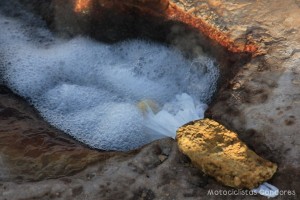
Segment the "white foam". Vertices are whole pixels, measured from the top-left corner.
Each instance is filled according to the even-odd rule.
[[[218,69],[211,58],[203,56],[191,61],[186,59],[178,52],[160,44],[138,40],[127,41],[113,45],[106,45],[87,38],[79,37],[66,41],[55,38],[46,30],[39,28],[40,33],[54,41],[49,44],[39,43],[33,40],[20,22],[0,16],[0,23],[1,29],[0,36],[1,54],[3,54],[4,64],[0,64],[4,82],[15,92],[26,98],[37,108],[45,119],[55,126],[63,130],[77,139],[95,148],[110,150],[128,150],[136,148],[157,138],[148,128],[141,112],[135,105],[143,99],[150,99],[156,102],[164,110],[170,111],[167,102],[174,102],[176,94],[187,93],[192,97],[196,105],[203,105],[199,102],[207,103],[216,89],[216,83],[218,76]],[[197,117],[203,115],[204,109],[200,113]]]
[[[257,193],[263,196],[265,196],[269,198],[273,198],[279,195],[279,189],[276,187],[266,182],[263,183],[258,187],[254,189],[252,189],[252,192]]]

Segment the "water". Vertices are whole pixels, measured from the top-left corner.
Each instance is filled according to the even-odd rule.
[[[54,36],[44,28],[28,26],[22,22],[0,15],[0,43],[1,47],[0,54],[2,58],[0,65],[1,81],[14,91],[28,100],[41,114],[48,122],[79,140],[95,148],[107,150],[119,150],[124,151],[134,149],[162,137],[175,137],[177,128],[191,120],[202,118],[206,107],[216,89],[216,84],[218,77],[218,68],[213,59],[204,55],[193,60],[189,60],[183,57],[180,52],[160,44],[147,41],[137,40],[126,41],[112,45],[103,44],[84,37],[78,37],[68,40],[64,40]]]
[[[206,104],[195,101],[192,97],[185,93],[181,94],[178,94],[174,100],[170,102],[167,102],[159,112],[155,113],[148,104],[146,110],[144,123],[146,128],[148,128],[148,131],[152,133],[151,135],[156,139],[154,136],[160,137],[165,136],[175,138],[177,129],[181,126],[191,121],[204,118],[204,113],[207,108]]]

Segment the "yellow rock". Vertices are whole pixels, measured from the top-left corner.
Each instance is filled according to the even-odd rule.
[[[237,134],[227,129],[222,125],[210,119],[205,119],[197,121],[185,125],[178,129],[176,138],[179,146],[179,149],[192,160],[193,164],[200,168],[205,173],[213,177],[217,180],[225,185],[237,188],[245,188],[252,189],[258,186],[263,182],[271,178],[277,169],[277,165],[260,157],[246,146],[237,136]]]

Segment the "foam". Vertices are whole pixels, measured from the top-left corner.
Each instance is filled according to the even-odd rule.
[[[40,28],[33,28],[25,31],[21,22],[0,15],[0,23],[1,29],[0,36],[1,54],[3,58],[0,68],[3,82],[15,92],[24,97],[36,107],[44,118],[53,125],[66,132],[75,138],[95,148],[107,150],[128,150],[137,148],[155,139],[166,136],[162,134],[155,135],[147,125],[147,121],[136,105],[144,99],[150,99],[157,103],[162,110],[172,113],[168,106],[176,102],[176,95],[184,93],[194,99],[195,109],[202,112],[195,116],[200,117],[204,114],[204,109],[196,109],[196,105],[202,105],[209,102],[216,88],[216,83],[218,76],[218,69],[213,59],[203,56],[193,60],[187,60],[178,52],[160,44],[138,40],[133,40],[111,45],[103,44],[84,37],[79,37],[69,40],[64,40],[53,37],[47,30]],[[45,41],[38,42],[30,36],[29,32],[35,32],[35,36],[42,35]],[[189,101],[186,97],[184,102]]]
[[[164,136],[171,137],[175,139],[177,129],[181,126],[191,121],[204,118],[204,113],[207,108],[207,105],[198,101],[194,100],[189,94],[183,93],[184,94],[176,95],[175,99],[171,102],[167,102],[160,111],[156,113],[152,110],[150,106],[147,107],[147,111],[144,122],[145,126],[151,134],[154,139],[160,138]]]

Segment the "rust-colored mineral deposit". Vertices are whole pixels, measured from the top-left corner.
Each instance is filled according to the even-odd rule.
[[[104,10],[110,10],[110,12],[121,13],[127,13],[124,15],[128,15],[128,13],[137,13],[138,15],[134,17],[140,18],[143,17],[149,18],[155,17],[162,21],[168,22],[173,21],[179,22],[187,25],[197,30],[205,36],[216,42],[220,45],[224,47],[229,51],[235,53],[246,53],[250,54],[254,56],[260,55],[265,53],[260,48],[258,44],[251,40],[247,40],[246,44],[241,44],[234,41],[227,33],[215,26],[211,24],[201,16],[197,16],[191,11],[185,11],[185,6],[181,7],[179,5],[184,5],[189,3],[184,0],[178,2],[173,0],[129,0],[125,1],[119,0],[69,0],[70,2],[74,1],[74,11],[77,13],[85,12],[93,6],[94,12],[90,15],[97,21],[102,19],[105,14]],[[213,17],[208,15],[207,18],[211,18]],[[195,8],[190,10],[195,10]],[[198,10],[202,8],[200,7]]]

